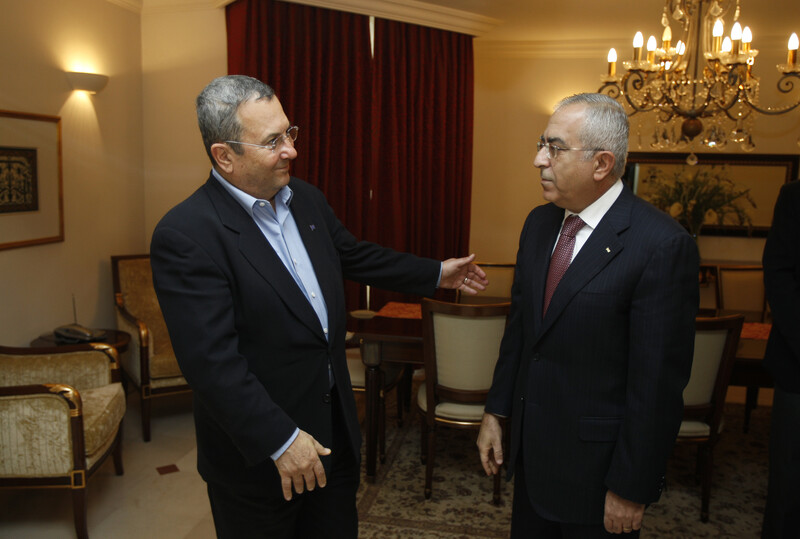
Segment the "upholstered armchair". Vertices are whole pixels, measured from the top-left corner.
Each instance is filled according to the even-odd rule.
[[[111,261],[117,324],[117,329],[128,332],[132,336],[129,350],[121,358],[121,365],[127,380],[135,385],[140,395],[142,431],[144,441],[150,441],[151,399],[172,394],[190,392],[189,387],[179,368],[153,286],[149,255],[135,255],[112,256]]]
[[[64,488],[72,491],[75,530],[79,538],[87,537],[87,481],[111,454],[117,475],[123,475],[121,452],[122,422],[126,407],[125,394],[121,385],[116,349],[104,344],[89,344],[66,347],[40,348],[13,348],[0,346],[0,431],[2,438],[0,445],[0,488]]]

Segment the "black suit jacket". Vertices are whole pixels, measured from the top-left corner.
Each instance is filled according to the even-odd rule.
[[[286,442],[296,427],[308,432],[326,447],[332,446],[331,406],[342,406],[354,455],[360,455],[360,432],[345,359],[345,311],[343,278],[413,294],[431,295],[435,289],[441,263],[358,241],[338,221],[319,189],[293,177],[288,185],[294,191],[291,210],[312,263],[327,305],[330,338],[326,339],[316,313],[254,221],[213,176],[189,198],[171,210],[156,227],[151,242],[151,260],[155,287],[180,367],[194,392],[194,410],[198,449],[198,469],[205,480],[237,487],[242,492],[267,490],[276,496],[281,495],[279,476],[270,456]],[[338,387],[339,402],[331,402],[328,369],[329,361]],[[329,467],[329,457],[323,457],[323,465]]]
[[[602,522],[606,489],[639,503],[654,502],[660,494],[667,457],[674,443],[683,413],[682,394],[690,373],[694,339],[694,321],[698,305],[698,252],[694,241],[673,219],[624,189],[570,265],[554,293],[546,315],[542,317],[543,297],[550,258],[565,212],[551,203],[532,210],[521,233],[509,323],[502,344],[486,411],[511,418],[511,449],[507,451],[510,476],[519,456],[523,457],[526,485],[532,502],[562,522],[592,524]]]
[[[764,363],[773,376],[777,387],[789,392],[800,393],[800,182],[796,181],[782,186],[774,211],[773,221],[765,247],[763,257],[765,288],[773,319],[773,324],[768,341]]]

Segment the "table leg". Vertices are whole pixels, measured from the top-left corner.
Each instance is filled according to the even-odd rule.
[[[758,386],[748,386],[746,390],[745,415],[743,428],[743,432],[746,433],[749,431],[749,425],[751,412],[757,407],[759,388]]]
[[[368,482],[373,482],[376,474],[377,446],[378,427],[380,408],[380,398],[381,384],[379,367],[381,354],[380,343],[368,342],[362,342],[362,360],[366,365],[365,388],[365,413],[366,477]]]

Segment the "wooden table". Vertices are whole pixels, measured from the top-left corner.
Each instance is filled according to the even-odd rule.
[[[56,339],[53,333],[50,333],[42,335],[30,342],[30,347],[35,348],[49,348],[58,347],[59,351],[76,350],[86,350],[86,343],[66,344],[61,342]],[[130,342],[130,335],[126,332],[113,329],[102,329],[105,333],[105,338],[93,342],[104,344],[114,347],[118,353],[124,352],[127,348]]]
[[[370,319],[359,319],[351,318],[348,326],[362,345],[362,360],[366,366],[365,393],[365,417],[366,477],[369,482],[374,481],[376,470],[378,427],[378,416],[380,408],[380,383],[379,368],[381,360],[418,365],[423,365],[422,342],[422,320],[417,318],[390,318],[382,316],[376,316]]]
[[[770,324],[745,323],[742,332],[732,370],[729,385],[746,387],[744,431],[748,432],[750,415],[752,411],[757,405],[758,393],[759,388],[770,388],[774,386],[773,379],[763,366],[763,361],[765,353]]]

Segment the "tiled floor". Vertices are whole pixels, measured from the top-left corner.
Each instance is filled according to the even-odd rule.
[[[129,395],[124,425],[123,454],[124,476],[116,476],[110,457],[88,482],[88,511],[89,533],[91,538],[140,539],[214,538],[215,534],[205,486],[196,469],[196,455],[190,396],[180,396],[158,399],[153,402],[152,441],[144,444],[141,437],[139,400],[135,395]],[[71,496],[68,490],[56,489],[0,490],[0,538],[50,539],[75,537]]]

